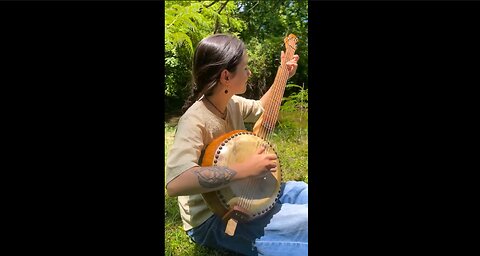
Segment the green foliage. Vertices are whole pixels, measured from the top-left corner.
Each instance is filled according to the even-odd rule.
[[[295,129],[295,127],[284,127],[280,129],[273,135],[271,140],[279,156],[282,172],[282,176],[284,181],[291,180],[304,181],[308,183],[308,129]],[[303,123],[307,123],[305,119]]]
[[[300,111],[300,114],[305,114],[307,109],[308,109],[308,89],[304,89],[304,87],[298,85],[292,84],[287,84],[286,86],[286,90],[291,89],[297,89],[300,91],[292,93],[282,99],[282,104],[281,109],[285,112],[296,112]]]
[[[191,77],[191,66],[194,50],[199,41],[203,38],[216,32],[226,32],[238,35],[244,26],[243,22],[233,17],[233,13],[236,9],[236,4],[232,1],[165,1],[165,96],[175,96],[184,98],[189,91],[188,84]]]
[[[271,38],[261,41],[254,37],[246,45],[249,58],[249,67],[253,75],[248,79],[248,87],[246,93],[242,96],[249,98],[260,98],[259,96],[263,94],[269,87],[273,81],[271,78],[275,76],[277,71],[271,68],[271,59],[276,57],[279,59],[279,51],[281,48],[278,42],[282,42],[283,38]],[[276,44],[276,48],[272,46]]]
[[[285,50],[283,40],[288,34],[293,33],[299,38],[296,53],[300,55],[299,65],[295,76],[290,79],[291,84],[304,84],[308,89],[308,1],[284,0],[272,1],[232,0],[230,1],[165,1],[165,96],[185,99],[190,91],[188,86],[191,78],[191,68],[193,53],[196,46],[201,39],[216,32],[232,33],[240,37],[246,44],[250,58],[249,65],[253,74],[249,81],[249,86],[244,96],[251,98],[259,98],[269,87],[273,83],[279,63],[280,51]]]
[[[238,1],[239,9],[239,18],[245,21],[246,27],[240,35],[251,51],[249,54],[255,58],[263,60],[263,63],[257,63],[252,60],[250,65],[255,71],[253,76],[248,80],[251,85],[245,96],[257,98],[261,95],[260,90],[264,92],[273,82],[279,65],[280,51],[285,50],[283,44],[283,40],[288,34],[293,33],[298,37],[299,41],[297,45],[296,53],[300,55],[296,75],[290,79],[290,83],[301,84],[305,84],[308,89],[308,1],[300,0],[256,1],[246,0]],[[261,43],[261,48],[256,45]]]
[[[285,89],[297,89],[297,91],[284,98],[280,110],[280,115],[277,128],[272,140],[280,157],[282,169],[284,174],[284,178],[288,180],[301,180],[308,183],[308,96],[308,90],[300,86],[293,84],[288,84]]]

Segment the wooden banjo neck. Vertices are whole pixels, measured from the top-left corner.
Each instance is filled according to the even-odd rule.
[[[279,112],[287,81],[289,73],[287,67],[285,63],[292,59],[294,54],[297,47],[296,45],[298,38],[293,34],[291,34],[285,38],[284,41],[286,49],[285,53],[285,57],[282,61],[280,66],[277,71],[275,79],[271,88],[271,92],[270,98],[267,103],[264,107],[264,111],[253,127],[253,132],[265,140],[268,140],[268,136],[272,133],[278,120]]]

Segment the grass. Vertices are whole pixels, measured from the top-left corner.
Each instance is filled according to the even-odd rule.
[[[283,180],[300,180],[308,183],[308,129],[307,125],[308,119],[306,112],[290,112],[282,111],[275,132],[272,136],[270,141],[274,146],[279,156],[282,170]],[[165,255],[175,256],[180,255],[215,256],[231,256],[236,254],[214,250],[197,245],[191,241],[183,229],[176,198],[168,197],[165,192]],[[173,118],[165,122],[165,162],[167,156],[168,150],[172,143],[178,118]],[[250,125],[246,127],[251,130]]]

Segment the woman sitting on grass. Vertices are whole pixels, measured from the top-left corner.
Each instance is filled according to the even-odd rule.
[[[195,51],[193,66],[193,83],[192,94],[183,107],[185,112],[179,120],[174,140],[167,157],[166,172],[166,189],[169,196],[178,197],[178,201],[184,229],[194,242],[208,247],[226,250],[246,255],[307,255],[308,249],[308,186],[305,182],[290,181],[281,183],[279,199],[272,209],[262,216],[238,225],[234,237],[224,233],[226,226],[222,219],[211,211],[203,199],[201,194],[224,188],[233,182],[247,178],[260,177],[276,171],[277,154],[265,154],[261,149],[246,161],[228,166],[218,166],[200,167],[202,153],[212,140],[228,132],[235,130],[245,130],[245,122],[255,122],[261,115],[267,102],[271,100],[271,88],[259,100],[247,99],[235,94],[243,94],[246,90],[246,84],[251,73],[248,67],[248,56],[243,42],[232,35],[215,34],[200,41]],[[296,73],[298,56],[294,54],[293,59],[286,63],[290,78]],[[285,60],[285,53],[281,52],[282,64]]]

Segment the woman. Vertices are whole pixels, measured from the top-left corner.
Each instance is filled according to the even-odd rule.
[[[308,185],[303,182],[290,181],[282,184],[280,197],[274,208],[264,215],[249,222],[237,225],[234,237],[225,234],[225,224],[221,218],[211,212],[200,194],[220,189],[237,180],[267,175],[267,173],[276,171],[276,154],[264,154],[262,147],[248,160],[228,166],[220,166],[200,167],[199,162],[203,151],[211,141],[221,135],[233,130],[240,129],[245,130],[245,122],[255,122],[263,112],[263,108],[270,99],[271,90],[268,90],[260,100],[247,99],[236,95],[246,92],[246,84],[251,73],[248,67],[248,56],[243,42],[232,35],[216,34],[200,40],[195,51],[193,66],[193,86],[191,95],[183,107],[184,113],[179,120],[173,144],[168,155],[166,169],[166,189],[169,196],[177,196],[184,228],[193,241],[204,246],[226,250],[246,255],[307,255],[308,247]],[[295,55],[287,64],[289,78],[295,74],[299,55]],[[285,55],[282,50],[281,57],[283,62]]]

